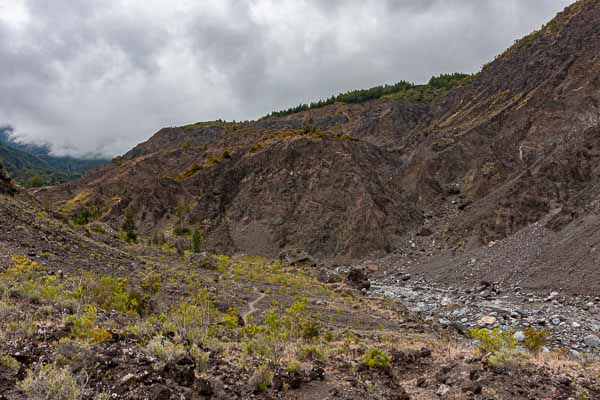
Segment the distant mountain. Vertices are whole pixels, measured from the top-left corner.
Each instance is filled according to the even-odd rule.
[[[109,160],[101,159],[87,159],[71,157],[59,157],[51,155],[49,147],[45,145],[19,143],[12,137],[12,128],[3,126],[0,130],[0,160],[4,165],[10,176],[20,184],[27,187],[33,187],[51,185],[62,183],[79,178],[91,169],[109,162]]]

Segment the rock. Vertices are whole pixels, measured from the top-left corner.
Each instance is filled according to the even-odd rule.
[[[17,190],[11,178],[7,175],[1,162],[0,163],[0,194],[4,194],[11,195],[15,194]]]
[[[589,334],[591,335],[587,335],[583,340],[586,345],[587,346],[593,349],[600,347],[600,339],[598,336]]]
[[[127,384],[132,381],[135,380],[135,376],[133,373],[129,373],[127,374],[121,378],[120,383],[124,385]]]
[[[450,390],[450,389],[447,385],[443,384],[441,384],[436,391],[435,394],[441,397],[441,396],[445,396]]]
[[[367,271],[370,273],[375,273],[379,271],[379,267],[378,266],[374,264],[371,264],[367,266]]]
[[[359,290],[366,289],[368,290],[370,287],[370,283],[366,275],[362,269],[357,268],[353,268],[348,274],[346,279],[349,285],[354,288]]]
[[[410,396],[402,386],[399,386],[396,393],[395,392],[394,397],[391,397],[395,400],[410,400],[411,398]]]
[[[488,315],[480,318],[477,322],[478,325],[483,326],[492,326],[496,324],[498,322],[497,321],[496,317],[489,315]]]
[[[559,292],[554,291],[552,292],[551,292],[549,296],[544,299],[544,301],[548,302],[553,300],[554,299],[559,296]]]
[[[407,281],[411,279],[411,275],[409,274],[405,274],[401,276],[401,280],[403,281]]]
[[[309,378],[312,380],[318,380],[323,381],[325,378],[325,371],[321,366],[315,365],[311,370],[309,374]]]
[[[431,235],[433,233],[429,228],[423,227],[417,232],[417,236],[427,237]]]
[[[574,328],[580,328],[581,326],[582,325],[577,322],[573,321],[571,325],[573,329]]]
[[[427,380],[423,377],[419,377],[418,379],[417,377],[416,386],[422,388],[428,387],[427,386]]]
[[[156,384],[151,388],[150,393],[150,399],[153,400],[169,400],[171,395],[171,392],[169,388],[165,386],[160,384]]]
[[[323,283],[337,283],[342,281],[342,277],[338,274],[336,272],[330,271],[326,269],[322,269],[319,273],[318,277],[317,277],[320,282]]]
[[[479,383],[471,381],[466,381],[462,384],[461,388],[463,392],[470,392],[474,394],[481,394],[482,390],[482,386]]]
[[[568,377],[564,375],[561,375],[558,379],[558,381],[561,385],[566,386],[570,386],[571,384],[571,379]]]
[[[289,248],[281,251],[279,255],[280,260],[290,265],[304,265],[315,266],[317,265],[314,259],[308,253],[303,250],[296,248]]]
[[[432,350],[427,348],[422,348],[419,352],[418,354],[420,358],[428,358],[432,356]]]
[[[202,253],[198,254],[190,254],[190,262],[199,268],[210,270],[215,270],[218,263],[217,260],[206,253]]]
[[[213,387],[211,383],[208,379],[200,378],[196,381],[196,385],[198,394],[205,396],[212,396],[214,393]]]
[[[188,356],[176,362],[171,362],[167,364],[164,369],[165,376],[172,379],[178,383],[183,386],[192,386],[195,380],[195,362]]]

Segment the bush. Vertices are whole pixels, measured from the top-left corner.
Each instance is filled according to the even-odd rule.
[[[161,336],[157,336],[150,341],[146,347],[146,352],[150,355],[155,357],[161,361],[166,363],[171,362],[176,362],[180,360],[186,355],[186,351],[183,345],[176,344],[165,338]]]
[[[53,365],[46,365],[34,371],[29,370],[25,379],[19,383],[19,387],[25,392],[30,400],[77,400],[81,398],[81,387],[73,376],[68,367],[60,368]]]
[[[250,386],[254,388],[255,392],[260,393],[267,391],[272,385],[273,378],[273,374],[267,365],[261,365],[255,372],[251,377],[249,382]]]
[[[546,343],[549,335],[548,332],[541,330],[537,330],[533,328],[527,328],[524,332],[525,336],[524,345],[528,350],[534,353],[540,352]]]
[[[201,373],[207,371],[209,366],[210,353],[202,351],[196,344],[192,344],[190,348],[190,355],[194,360],[196,365],[196,369]]]
[[[97,309],[91,305],[83,306],[81,313],[77,315],[68,317],[67,321],[73,324],[71,331],[72,337],[83,339],[88,339],[94,342],[101,343],[112,339],[112,335],[105,329],[96,325]]]
[[[0,356],[0,366],[1,366],[12,371],[12,372],[16,374],[19,369],[20,369],[21,365],[16,359],[8,355],[4,355]]]
[[[498,368],[503,368],[517,366],[523,363],[525,359],[525,355],[517,349],[513,348],[503,348],[503,349],[496,351],[491,354],[487,360],[487,363],[492,366]]]
[[[320,346],[314,345],[310,345],[307,344],[300,346],[296,353],[297,358],[302,361],[325,361],[325,355],[323,350]]]
[[[364,357],[362,361],[363,365],[364,365],[370,368],[375,368],[382,369],[386,370],[391,368],[391,356],[384,351],[376,348],[373,348],[368,350]]]
[[[84,303],[94,304],[106,310],[115,310],[124,313],[140,313],[144,307],[142,295],[129,287],[128,279],[124,278],[115,277],[108,275],[98,275],[85,273],[81,283],[77,289],[75,295]],[[156,285],[156,281],[144,281],[149,285]],[[156,279],[152,276],[150,279]]]
[[[202,250],[202,243],[204,239],[203,235],[202,234],[198,229],[194,229],[193,233],[192,234],[192,241],[191,245],[193,254],[194,253],[200,253]]]
[[[222,320],[225,325],[228,329],[232,330],[238,327],[239,325],[239,315],[238,311],[236,307],[230,307],[227,312],[222,316]]]
[[[124,221],[121,228],[124,233],[124,238],[126,242],[132,243],[136,243],[138,237],[134,217],[134,211],[127,211],[125,217]]]
[[[473,328],[469,332],[470,336],[480,342],[479,349],[487,354],[507,348],[515,348],[518,341],[516,341],[510,332],[505,332],[498,328],[490,330],[484,328],[480,329]]]
[[[216,326],[214,324],[217,317],[217,312],[213,303],[210,301],[207,290],[200,290],[194,297],[194,303],[181,303],[177,306],[172,306],[168,315],[168,319],[165,323],[165,329],[175,333],[184,339],[191,343],[201,344],[214,333]]]

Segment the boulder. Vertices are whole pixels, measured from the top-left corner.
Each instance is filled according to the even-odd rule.
[[[429,228],[425,227],[423,227],[417,232],[417,236],[427,237],[432,235],[433,232]]]
[[[0,194],[12,195],[16,193],[16,188],[12,180],[7,174],[1,162],[0,165]]]
[[[279,255],[280,260],[290,265],[305,265],[316,266],[316,262],[308,253],[303,250],[296,248],[289,248],[281,251]]]
[[[195,380],[195,364],[194,360],[189,357],[185,357],[175,362],[170,362],[165,365],[164,370],[164,375],[169,378],[173,380],[179,384],[183,386],[192,386]]]
[[[195,266],[202,269],[215,270],[218,263],[218,261],[207,253],[194,253],[190,255],[190,262]]]
[[[151,388],[150,393],[151,391],[150,398],[152,400],[169,400],[171,396],[171,392],[169,388],[167,386],[160,384],[156,384]]]
[[[363,270],[358,268],[353,268],[348,274],[346,278],[347,283],[352,287],[359,290],[366,289],[367,291],[370,287],[370,282],[367,276]]]
[[[488,315],[480,318],[477,322],[478,325],[483,326],[492,326],[496,324],[498,322],[497,321],[496,317],[489,315]]]
[[[584,339],[584,343],[587,344],[585,345],[593,349],[598,348],[600,348],[600,339],[598,336],[589,334],[591,335],[587,335]]]

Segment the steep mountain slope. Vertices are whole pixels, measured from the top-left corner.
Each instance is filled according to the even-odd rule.
[[[242,123],[211,122],[161,130],[112,164],[77,183],[39,193],[47,199],[59,202],[64,212],[74,216],[83,209],[95,210],[97,217],[118,227],[128,213],[136,216],[138,230],[149,237],[163,234],[173,244],[176,234],[196,227],[205,234],[207,248],[274,256],[281,250],[298,247],[323,261],[341,262],[390,254],[389,263],[393,268],[411,268],[434,277],[464,282],[493,274],[500,280],[516,280],[533,288],[555,286],[575,270],[582,275],[566,284],[567,289],[592,291],[600,286],[600,276],[593,257],[577,256],[595,250],[598,220],[598,176],[600,97],[599,62],[600,38],[600,3],[583,0],[566,9],[540,31],[522,39],[482,70],[447,94],[425,99],[389,96],[359,104],[338,103],[301,112]],[[504,266],[501,253],[485,267],[460,266],[494,242],[508,238],[534,223],[542,223],[553,237],[547,243],[550,253],[527,255],[528,262],[517,268]],[[589,227],[589,243],[581,239],[582,223]],[[547,263],[548,254],[564,255]]]
[[[98,159],[82,159],[71,157],[63,157],[51,156],[48,146],[40,146],[33,144],[24,144],[14,141],[11,135],[11,130],[7,128],[0,128],[0,159],[4,164],[10,175],[20,184],[26,186],[37,186],[63,183],[80,177],[90,170],[108,162],[108,160]]]

